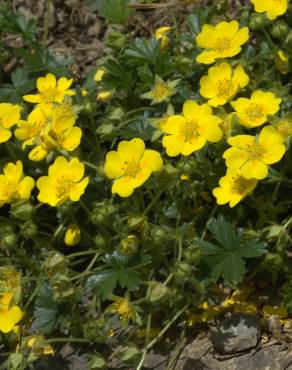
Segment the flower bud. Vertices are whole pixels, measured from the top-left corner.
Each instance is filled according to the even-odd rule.
[[[274,253],[267,253],[265,256],[263,264],[269,270],[280,270],[284,265],[285,264],[283,258],[280,254]]]
[[[27,220],[21,227],[21,233],[25,238],[29,239],[33,237],[37,234],[38,230],[38,228],[36,224],[31,220]]]
[[[95,245],[100,248],[104,248],[107,244],[107,240],[101,235],[99,234],[100,235],[96,235],[94,238]]]
[[[249,22],[249,28],[252,30],[260,30],[264,28],[266,23],[266,19],[264,15],[262,14],[252,13],[254,14],[251,14]]]
[[[155,282],[154,282],[150,285],[150,289],[149,300],[151,303],[160,303],[166,300],[169,295],[169,290],[167,286],[161,283]]]
[[[79,228],[76,224],[71,224],[69,225],[68,226],[65,235],[64,241],[66,245],[70,246],[74,246],[76,245],[80,242],[81,238],[81,232]]]
[[[90,102],[92,101],[87,100],[84,104],[83,106],[83,110],[86,114],[90,115],[96,112],[96,103]]]
[[[216,3],[216,13],[220,15],[226,13],[227,9],[227,1],[225,0],[217,0]]]
[[[111,31],[107,36],[105,41],[106,45],[112,48],[116,48],[119,49],[123,48],[127,39],[125,35],[122,33],[118,31]]]
[[[289,27],[287,23],[284,21],[277,21],[277,22],[273,24],[272,32],[272,36],[277,39],[281,40],[287,35],[289,31]]]
[[[284,45],[287,47],[291,48],[292,46],[292,30],[290,30],[287,35],[284,41]]]
[[[182,262],[184,261],[180,262],[179,262],[175,265],[173,273],[175,277],[176,278],[180,280],[184,280],[191,276],[192,270],[192,266],[187,262]]]
[[[277,68],[281,74],[287,74],[290,70],[289,56],[283,51],[281,50],[277,52],[275,56],[275,64]]]
[[[8,249],[12,247],[16,246],[17,242],[17,238],[14,232],[7,234],[2,237],[0,242],[1,248],[6,249]]]
[[[202,255],[202,253],[199,247],[195,246],[189,246],[184,252],[184,256],[188,262],[189,262],[196,265],[200,262]]]
[[[65,274],[67,270],[67,265],[66,260],[64,255],[60,253],[55,251],[52,251],[48,253],[48,258],[44,261],[43,266],[44,269],[49,278],[53,277],[56,273]]]
[[[168,232],[162,228],[156,227],[155,227],[151,230],[150,234],[151,240],[156,244],[160,244],[170,239],[170,236]]]
[[[30,219],[31,219],[33,212],[33,205],[30,203],[26,201],[20,201],[12,203],[10,211],[10,214],[15,218],[21,221],[26,221]]]
[[[137,251],[139,243],[139,241],[136,235],[128,235],[126,238],[121,241],[120,246],[121,251],[125,254],[130,255],[135,254]]]
[[[60,299],[67,298],[73,295],[74,293],[74,288],[71,281],[70,281],[68,277],[67,277],[61,273],[57,273],[50,279],[50,283],[53,289],[55,299]]]
[[[93,208],[90,215],[90,219],[92,223],[97,224],[97,225],[106,221],[109,215],[113,213],[116,209],[117,208],[108,201],[106,200],[102,202],[98,202],[94,203]]]

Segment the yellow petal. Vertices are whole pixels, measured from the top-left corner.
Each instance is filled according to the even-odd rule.
[[[112,193],[114,194],[116,193],[122,197],[127,197],[131,195],[133,193],[134,189],[134,183],[132,178],[128,176],[124,176],[126,177],[123,177],[114,181],[112,188]]]
[[[231,41],[231,45],[236,46],[240,46],[244,44],[248,40],[249,36],[249,31],[248,27],[244,27],[239,30],[239,31]]]
[[[59,91],[64,92],[69,89],[69,88],[72,84],[73,83],[73,79],[68,79],[64,77],[62,77],[58,80],[57,85],[58,92]]]
[[[260,180],[265,178],[268,174],[268,169],[267,165],[260,161],[255,159],[256,160],[248,160],[241,168],[241,172],[243,177],[247,179],[252,179],[252,178]]]
[[[109,151],[106,156],[106,160],[104,168],[105,173],[108,178],[113,179],[121,176],[125,174],[124,163],[124,162],[119,155],[117,151]]]
[[[183,113],[184,117],[188,119],[192,119],[196,117],[198,113],[199,107],[199,106],[195,101],[189,100],[185,102],[183,106]]]
[[[218,117],[214,116],[208,116],[202,120],[198,129],[198,132],[205,138],[209,141],[212,142],[217,142],[221,139],[223,135],[222,131],[218,125],[221,121]]]
[[[9,316],[7,312],[0,312],[0,331],[2,331],[4,333],[9,333],[12,329],[13,331],[14,323]]]
[[[191,141],[185,142],[185,143],[181,151],[181,154],[187,156],[191,154],[195,151],[199,150],[206,144],[206,140],[204,137],[200,136],[199,136],[195,138],[194,137]]]
[[[53,164],[53,165],[50,166],[48,172],[49,177],[57,179],[56,178],[62,177],[64,174],[68,175],[69,173],[69,166],[68,162],[66,158],[62,156],[58,156]]]
[[[75,185],[71,190],[69,196],[72,201],[79,201],[80,197],[84,194],[86,188],[89,182],[89,178],[87,177],[85,177],[82,181]]]
[[[281,160],[281,159],[285,153],[286,149],[285,145],[281,144],[283,145],[278,145],[274,146],[266,152],[263,156],[263,162],[266,164],[273,164]]]
[[[80,242],[81,238],[81,232],[77,224],[71,224],[69,225],[68,226],[65,235],[64,241],[66,245],[70,246],[74,246],[78,244]]]
[[[228,149],[224,152],[223,157],[226,161],[226,165],[227,167],[236,168],[240,168],[248,159],[248,154],[243,150],[236,148],[233,147]]]
[[[29,199],[31,194],[31,192],[34,187],[35,183],[34,179],[28,176],[26,176],[21,182],[18,190],[20,195],[21,199]]]
[[[273,126],[265,126],[261,131],[259,137],[259,143],[267,149],[283,144],[283,138]]]
[[[170,116],[164,124],[162,128],[163,132],[176,135],[180,133],[182,125],[184,125],[185,121],[185,119],[183,116],[177,115],[172,115],[174,116]]]
[[[39,103],[41,102],[41,98],[39,94],[30,94],[28,95],[24,95],[23,97],[24,101],[31,103]]]
[[[10,138],[12,135],[10,131],[6,129],[0,127],[0,143],[7,142]]]
[[[215,27],[216,34],[218,38],[224,38],[226,37],[230,39],[235,37],[237,34],[239,29],[239,25],[238,21],[234,20],[230,22],[223,21],[217,24]]]
[[[240,86],[242,88],[248,85],[249,81],[249,77],[245,72],[243,67],[241,66],[243,65],[238,65],[235,70],[234,72],[233,79],[232,79],[234,83],[236,86]]]
[[[202,29],[201,33],[198,34],[196,38],[197,45],[202,48],[209,48],[215,45],[216,39],[215,31],[213,26],[208,24],[204,24],[202,28]]]
[[[163,166],[163,161],[159,152],[152,150],[145,150],[145,151],[141,159],[140,164],[141,169],[149,169],[154,172],[156,172],[161,170]]]
[[[216,198],[217,204],[222,205],[223,205],[229,202],[230,198],[230,193],[227,189],[220,187],[216,187],[218,188],[213,189],[212,193]]]
[[[20,321],[23,315],[22,316],[22,312],[21,309],[17,306],[12,306],[9,311],[9,315],[14,324],[14,325]]]
[[[166,152],[168,156],[173,157],[174,157],[180,154],[185,142],[183,136],[179,135],[168,135],[163,137],[162,142],[163,147],[166,148]]]
[[[236,135],[238,136],[231,137],[227,140],[229,145],[242,149],[246,149],[252,144],[255,142],[255,138],[253,136],[249,135]]]
[[[119,143],[118,148],[118,153],[120,156],[122,160],[126,161],[135,160],[135,161],[139,160],[142,156],[144,152],[145,148],[145,144],[144,144],[143,140],[142,140],[138,138],[135,138],[129,141],[123,141]]]
[[[45,91],[51,88],[52,90],[56,88],[56,78],[53,74],[49,73],[44,77],[41,77],[37,79],[37,83],[36,83],[38,91],[41,93],[47,92]]]
[[[82,135],[82,130],[78,127],[72,127],[72,128],[66,131],[63,135],[59,142],[66,150],[71,151],[75,150],[80,144],[81,139]]]
[[[30,160],[35,161],[37,162],[42,160],[46,157],[48,153],[48,149],[41,144],[40,144],[30,151],[29,156],[28,156]]]
[[[68,167],[70,178],[72,181],[77,182],[81,180],[84,175],[84,169],[85,171],[84,164],[81,162],[80,162],[78,158],[74,158],[72,159],[71,159],[68,165]]]
[[[205,64],[210,64],[214,62],[216,58],[216,53],[213,51],[204,51],[198,55],[195,62]]]
[[[10,182],[15,183],[19,182],[21,178],[23,175],[23,166],[21,161],[17,161],[16,164],[10,163],[9,163],[5,165],[3,170],[4,174],[8,179]]]

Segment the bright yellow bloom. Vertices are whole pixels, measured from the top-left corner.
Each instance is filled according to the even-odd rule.
[[[98,92],[97,95],[97,100],[103,101],[101,102],[107,101],[113,96],[114,92],[109,90],[103,90],[105,91]]]
[[[127,321],[131,319],[135,319],[136,315],[136,310],[135,308],[127,298],[114,296],[111,298],[114,302],[114,303],[107,307],[106,311],[112,313],[118,314],[121,319]]]
[[[242,177],[241,171],[237,169],[233,169],[229,168],[227,171],[226,175],[219,180],[219,187],[213,189],[213,194],[216,198],[219,205],[222,205],[228,203],[231,208],[238,204],[239,202],[254,190],[257,184],[257,179],[250,179],[248,180]]]
[[[162,144],[166,148],[166,152],[169,156],[174,157],[180,154],[187,156],[196,151],[201,149],[205,145],[207,141],[216,142],[220,140],[223,134],[221,129],[219,127],[219,123],[222,121],[217,117],[212,115],[212,108],[206,104],[200,105],[193,101],[189,100],[184,103],[183,108],[183,115],[175,115],[168,118],[167,122],[163,125],[162,130],[169,135],[163,137]]]
[[[106,71],[104,69],[101,68],[97,69],[97,70],[94,76],[94,81],[98,82],[102,81],[103,78],[106,73]]]
[[[281,99],[276,97],[272,92],[264,92],[259,90],[255,90],[252,94],[250,99],[244,98],[240,98],[230,103],[235,110],[238,118],[240,122],[243,126],[251,128],[259,126],[265,123],[268,119],[267,115],[272,115],[278,112],[281,101]]]
[[[281,50],[280,50],[276,53],[275,58],[275,64],[280,73],[286,75],[284,74],[288,74],[290,70],[289,55],[283,51]]]
[[[158,76],[156,76],[154,85],[150,92],[141,95],[141,98],[147,99],[151,99],[152,100],[151,104],[158,104],[165,101],[168,101],[170,97],[174,95],[176,92],[176,87],[179,81],[180,80],[177,80],[165,82]]]
[[[11,305],[11,302],[13,297],[12,293],[6,293],[0,296],[0,330],[4,333],[8,333],[14,329],[17,323],[21,320],[22,316],[22,312],[20,308],[16,305]]]
[[[70,246],[74,246],[78,244],[80,242],[81,238],[81,232],[77,224],[71,224],[69,225],[68,226],[65,235],[64,241],[66,245]]]
[[[281,160],[286,150],[285,145],[283,145],[283,138],[278,133],[274,127],[270,126],[266,126],[261,131],[258,138],[250,135],[239,135],[229,138],[228,143],[233,147],[228,149],[224,152],[223,157],[225,158],[227,167],[235,169],[240,169],[242,176],[246,179],[264,179],[268,174],[268,165],[273,164]]]
[[[9,103],[0,103],[0,144],[9,140],[12,134],[10,131],[11,127],[17,123],[19,121],[20,117],[20,106],[16,105],[13,105]]]
[[[26,200],[30,198],[31,191],[34,187],[34,179],[28,176],[24,177],[23,170],[23,166],[21,161],[17,161],[16,164],[10,163],[6,164],[3,170],[4,174],[0,175],[0,207],[6,203],[10,203],[17,200]]]
[[[214,107],[226,104],[229,100],[235,96],[240,88],[244,88],[248,84],[249,80],[248,76],[241,65],[237,66],[233,72],[231,67],[228,63],[224,62],[217,66],[211,67],[208,71],[208,75],[201,78],[200,83],[200,94],[204,97],[208,99],[208,104]]]
[[[82,134],[82,130],[78,127],[73,127],[76,122],[76,116],[71,105],[67,103],[61,103],[63,104],[49,105],[41,105],[36,107],[29,115],[26,121],[19,121],[18,127],[15,131],[15,135],[17,139],[24,141],[23,148],[34,145],[35,147],[29,154],[29,159],[35,161],[39,161],[46,157],[48,153],[56,148],[65,149],[68,151],[73,151],[79,146]]]
[[[65,96],[71,96],[76,95],[74,91],[69,89],[73,82],[73,79],[69,79],[62,77],[56,81],[56,77],[53,74],[49,73],[44,77],[38,78],[36,83],[39,94],[34,94],[22,96],[24,100],[31,103],[62,103]]]
[[[239,23],[235,20],[229,22],[221,22],[215,26],[208,24],[203,25],[202,32],[198,34],[196,40],[198,46],[207,50],[198,55],[196,60],[198,63],[209,64],[213,63],[217,59],[232,57],[238,54],[241,50],[241,46],[248,40],[249,36],[249,31],[248,27],[244,27],[239,30]]]
[[[117,151],[111,151],[107,153],[104,169],[106,176],[115,180],[112,187],[112,193],[116,193],[123,197],[128,197],[133,193],[134,189],[142,185],[150,176],[152,172],[156,172],[162,170],[163,162],[161,156],[157,151],[146,149],[143,140],[135,138],[129,141],[123,141],[119,143]]]
[[[49,168],[48,172],[48,176],[43,176],[37,180],[37,188],[39,189],[38,200],[53,206],[58,206],[62,204],[67,200],[78,201],[83,194],[87,186],[89,181],[88,177],[83,178],[84,174],[84,164],[80,162],[77,158],[74,158],[69,161],[63,156],[59,156]]]
[[[269,20],[273,20],[282,15],[287,11],[288,4],[288,0],[251,0],[251,2],[254,6],[254,8],[257,13],[261,13],[266,12],[267,17]]]
[[[172,28],[172,27],[167,26],[163,26],[163,27],[158,28],[155,33],[155,36],[156,40],[160,40],[161,49],[165,49],[168,46],[169,42],[168,34]]]

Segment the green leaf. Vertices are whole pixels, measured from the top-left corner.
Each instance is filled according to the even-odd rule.
[[[155,38],[153,38],[149,40],[142,38],[137,38],[130,48],[125,51],[125,55],[129,57],[131,61],[135,64],[141,64],[141,61],[146,62],[151,65],[155,65],[160,57],[161,57],[160,44]]]
[[[212,219],[209,224],[209,229],[212,233],[213,238],[217,241],[219,245],[201,240],[197,240],[197,245],[201,247],[201,250],[204,256],[203,260],[207,266],[211,267],[211,278],[214,283],[221,277],[223,277],[227,283],[234,284],[241,282],[246,271],[245,262],[244,258],[248,258],[259,257],[266,253],[266,243],[255,240],[256,239],[245,242],[242,238],[242,234],[233,227],[230,223],[226,222],[222,216],[217,219]]]
[[[129,16],[132,14],[133,10],[128,7],[130,0],[95,0],[97,1],[90,0],[91,7],[93,7],[98,11],[100,16],[106,19],[108,22],[118,24],[123,24],[127,23]]]
[[[35,332],[39,333],[48,334],[52,331],[56,323],[57,305],[53,298],[53,293],[52,289],[49,285],[44,283],[40,288],[35,302],[34,315],[35,320],[33,322],[31,329]]]

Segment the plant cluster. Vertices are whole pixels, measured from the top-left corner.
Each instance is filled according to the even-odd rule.
[[[106,39],[106,52],[89,75],[82,78],[72,77],[66,65],[73,61],[58,58],[38,40],[38,28],[34,22],[12,14],[8,4],[0,6],[0,34],[21,36],[23,47],[17,50],[6,48],[0,57],[4,63],[15,55],[21,60],[12,72],[0,69],[0,150],[1,154],[0,197],[0,328],[2,369],[32,369],[41,356],[53,356],[61,342],[81,343],[90,357],[89,369],[101,369],[117,358],[125,364],[141,370],[147,352],[166,336],[172,326],[180,327],[182,337],[190,327],[210,324],[230,311],[258,314],[263,320],[277,314],[284,323],[292,309],[290,253],[292,162],[291,150],[292,120],[291,110],[292,100],[291,86],[292,30],[289,26],[292,12],[287,0],[252,0],[235,11],[239,16],[229,14],[225,1],[214,1],[204,9],[195,7],[185,20],[189,30],[181,30],[172,7],[168,9],[174,21],[156,30],[147,38],[133,38],[128,30],[131,15],[134,11],[127,0],[89,1],[88,5],[109,23],[122,23],[124,28],[113,29]]]

